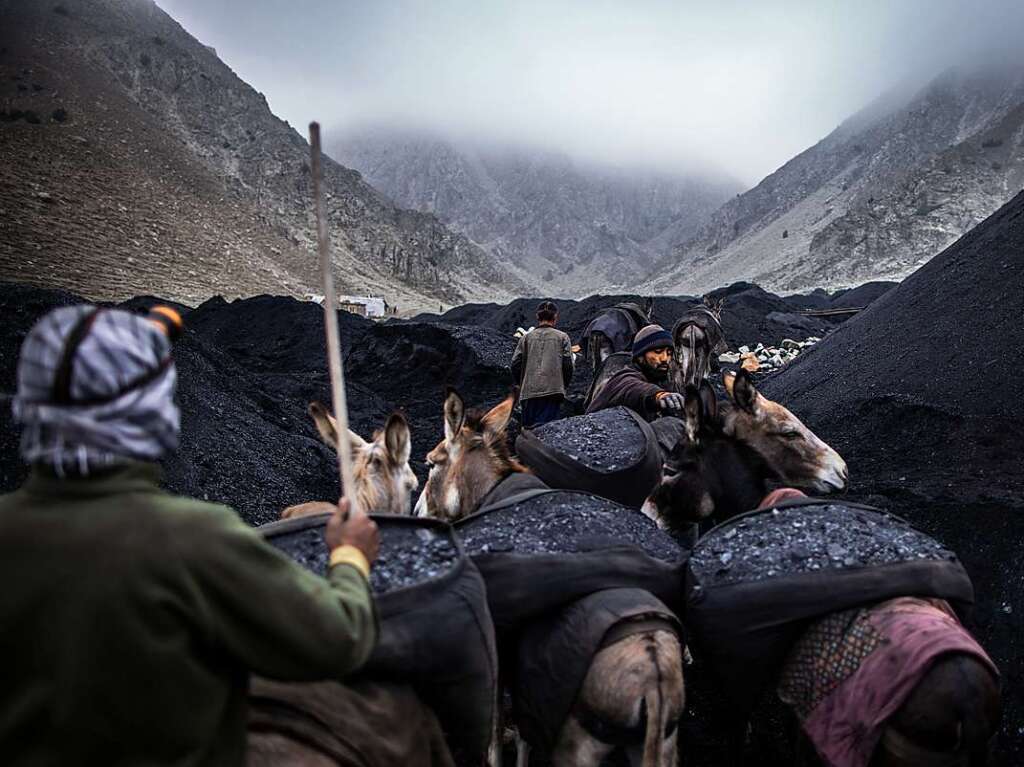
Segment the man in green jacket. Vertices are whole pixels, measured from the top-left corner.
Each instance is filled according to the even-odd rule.
[[[342,679],[365,663],[377,640],[377,616],[367,579],[378,545],[377,527],[363,514],[348,517],[344,500],[326,530],[331,566],[326,579],[307,572],[268,545],[229,508],[173,496],[160,489],[159,459],[178,446],[179,414],[173,400],[176,378],[168,336],[181,322],[170,309],[144,316],[79,305],[54,310],[33,326],[21,349],[14,413],[23,426],[21,452],[33,470],[23,488],[0,498],[0,760],[5,765],[152,765],[240,767],[245,761],[246,693],[250,671],[277,680]]]

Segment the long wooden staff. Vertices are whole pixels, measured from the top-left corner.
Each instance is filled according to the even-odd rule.
[[[357,509],[357,498],[353,473],[347,404],[337,314],[337,296],[334,289],[326,213],[322,188],[322,173],[320,127],[317,122],[312,122],[309,127],[311,154],[311,165],[317,224],[317,237],[323,294],[327,347],[327,356],[332,392],[332,405],[337,425],[336,434],[336,451],[339,463],[339,471],[342,482],[342,494],[348,497],[352,511]]]

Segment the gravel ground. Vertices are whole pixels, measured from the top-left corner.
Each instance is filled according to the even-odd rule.
[[[740,519],[703,537],[691,553],[690,566],[703,583],[717,585],[811,572],[873,566],[922,559],[955,561],[956,556],[937,542],[890,514],[829,504],[769,510]]]
[[[556,492],[488,513],[458,527],[458,532],[469,554],[499,553],[541,554],[556,553],[580,553],[631,544],[639,547],[652,557],[666,562],[678,562],[684,554],[670,537],[657,528],[654,522],[639,512],[600,498],[579,493]]]
[[[644,456],[646,445],[644,433],[626,408],[615,407],[592,414],[552,422],[535,429],[533,433],[546,445],[568,455],[574,460],[600,473],[611,473],[632,466]]]
[[[371,570],[370,584],[374,593],[381,594],[428,581],[441,576],[453,567],[458,558],[458,552],[448,535],[438,533],[432,530],[399,524],[390,525],[385,522],[379,522],[381,538],[379,555]],[[271,540],[272,544],[311,571],[321,574],[327,573],[328,551],[324,540],[322,527],[315,527],[285,535],[276,536]]]

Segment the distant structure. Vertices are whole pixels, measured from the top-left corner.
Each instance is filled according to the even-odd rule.
[[[386,316],[388,305],[384,298],[380,297],[365,296],[339,295],[340,308],[347,311],[371,318],[379,318]]]
[[[338,295],[338,308],[344,311],[369,318],[382,318],[389,314],[396,314],[397,308],[389,305],[383,297],[364,296]],[[323,305],[324,299],[323,294],[309,293],[303,294],[304,300]]]

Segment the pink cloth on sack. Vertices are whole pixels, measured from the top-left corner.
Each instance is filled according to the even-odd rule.
[[[894,714],[938,657],[951,652],[966,653],[978,659],[997,677],[999,672],[987,654],[958,621],[947,603],[942,600],[902,597],[867,608],[844,611],[819,621],[798,641],[784,667],[778,695],[796,709],[804,730],[825,762],[829,767],[867,767],[880,738],[885,721]]]

